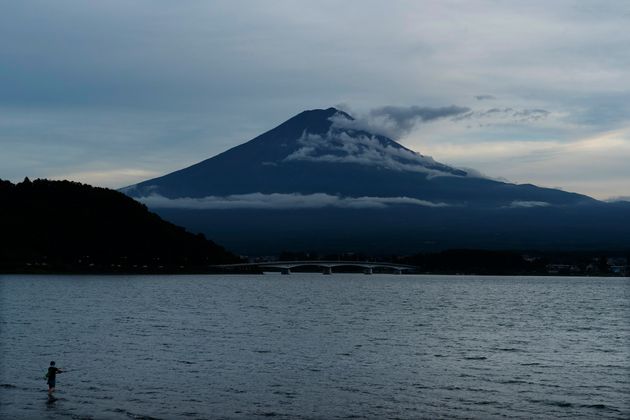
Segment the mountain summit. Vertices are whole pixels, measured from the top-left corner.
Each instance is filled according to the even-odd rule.
[[[630,226],[624,221],[630,216],[628,206],[606,204],[584,195],[526,184],[520,185],[488,179],[424,156],[371,129],[368,125],[335,108],[303,112],[258,137],[218,155],[181,170],[125,188],[123,192],[144,203],[163,217],[194,231],[200,231],[238,252],[246,254],[273,254],[284,250],[301,251],[359,251],[386,254],[461,247],[506,249],[579,249],[630,247]]]

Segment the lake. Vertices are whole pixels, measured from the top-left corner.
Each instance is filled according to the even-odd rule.
[[[521,418],[630,418],[630,278],[498,277],[335,274],[331,276],[315,274],[239,276],[0,276],[0,419],[194,419],[275,417],[280,418]],[[44,374],[51,359],[68,371],[57,376],[56,401],[48,401]]]

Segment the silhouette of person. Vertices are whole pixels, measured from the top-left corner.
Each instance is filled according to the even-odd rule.
[[[50,396],[54,392],[56,383],[56,375],[59,373],[63,373],[63,371],[55,366],[55,361],[51,361],[46,376],[48,387],[48,393]]]

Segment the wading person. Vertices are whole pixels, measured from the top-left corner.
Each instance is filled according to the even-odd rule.
[[[45,378],[46,376],[48,387],[48,394],[51,396],[55,389],[56,379],[56,374],[61,373],[63,373],[63,371],[55,366],[55,362],[51,361],[47,372]]]

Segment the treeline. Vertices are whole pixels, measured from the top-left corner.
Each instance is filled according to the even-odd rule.
[[[491,275],[526,275],[547,274],[547,268],[548,260],[544,258],[529,258],[519,253],[510,251],[480,250],[460,249],[462,250],[448,250],[436,253],[423,253],[407,257],[401,258],[401,262],[412,265],[418,266],[418,270],[422,272],[446,274],[468,274]]]
[[[398,259],[402,262],[418,266],[418,271],[426,273],[451,274],[510,275],[560,275],[579,276],[583,275],[604,276],[622,276],[630,274],[628,267],[630,260],[630,251],[521,251],[479,250],[461,249],[463,250],[451,250],[435,253],[425,253]]]
[[[239,258],[200,234],[195,235],[178,226],[163,220],[140,203],[117,191],[68,181],[30,180],[26,178],[23,182],[16,184],[0,179],[0,272],[191,272],[205,271],[208,265],[238,262]]]

